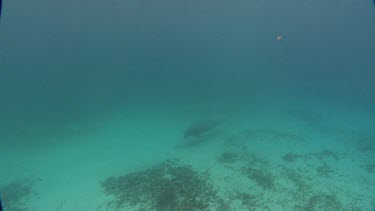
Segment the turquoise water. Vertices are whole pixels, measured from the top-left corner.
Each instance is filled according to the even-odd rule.
[[[372,1],[264,1],[142,1],[31,1],[4,1],[0,31],[0,194],[5,210],[307,210],[373,210],[375,206],[375,9]]]

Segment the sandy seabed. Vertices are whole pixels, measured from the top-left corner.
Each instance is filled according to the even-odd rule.
[[[50,137],[59,141],[47,145],[35,144],[26,146],[4,147],[0,156],[2,170],[0,176],[0,190],[5,210],[224,210],[372,210],[375,206],[375,142],[374,115],[354,107],[346,108],[334,104],[312,103],[297,106],[287,102],[276,108],[271,106],[245,104],[241,106],[210,104],[172,104],[156,106],[152,109],[146,105],[135,105],[118,112],[115,117],[84,133],[61,139]]]

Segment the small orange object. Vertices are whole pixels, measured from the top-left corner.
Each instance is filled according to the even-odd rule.
[[[284,38],[280,35],[278,35],[277,38],[278,41],[282,40]]]

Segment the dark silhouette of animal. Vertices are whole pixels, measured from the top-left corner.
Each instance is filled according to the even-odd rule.
[[[219,125],[221,121],[217,120],[205,120],[201,121],[195,122],[188,126],[184,133],[184,137],[185,139],[192,138],[200,138],[205,135],[207,134],[214,129]]]

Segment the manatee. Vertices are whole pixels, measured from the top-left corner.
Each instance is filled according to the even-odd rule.
[[[200,138],[208,133],[217,127],[221,122],[220,120],[201,120],[203,121],[194,122],[190,124],[187,128],[184,133],[184,137],[185,139],[190,138]]]

